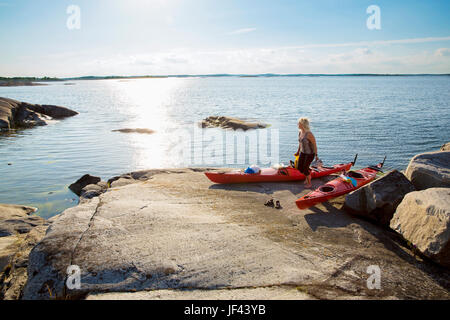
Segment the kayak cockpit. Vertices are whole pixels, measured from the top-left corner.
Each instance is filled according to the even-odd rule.
[[[324,185],[319,188],[319,192],[320,191],[324,193],[330,193],[335,191],[335,187],[330,185]]]
[[[349,171],[347,174],[347,176],[352,178],[359,179],[363,179],[364,177],[361,173],[353,171]]]

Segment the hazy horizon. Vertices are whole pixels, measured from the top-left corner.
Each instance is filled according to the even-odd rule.
[[[376,73],[366,74],[362,73],[336,74],[324,74],[320,73],[312,74],[283,74],[268,73],[264,74],[165,74],[143,75],[85,75],[74,77],[60,77],[62,78],[44,76],[40,77],[30,76],[16,76],[4,77],[0,74],[0,78],[15,79],[35,79],[42,81],[46,78],[50,79],[65,80],[81,80],[85,79],[90,80],[102,80],[122,78],[127,79],[152,78],[193,77],[299,77],[332,76],[340,77],[353,76],[394,76],[450,76],[450,73],[421,73],[399,74],[390,74]]]

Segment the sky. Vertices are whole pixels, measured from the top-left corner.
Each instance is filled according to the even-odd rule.
[[[409,74],[426,73],[450,73],[450,1],[446,0],[395,0],[316,0],[104,0],[0,0],[0,76],[41,76],[62,77],[122,75],[229,74],[252,74],[275,73],[284,74],[401,73]],[[375,17],[375,11],[366,12],[373,4],[379,9],[379,16]]]

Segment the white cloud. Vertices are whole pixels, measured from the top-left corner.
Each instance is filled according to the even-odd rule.
[[[370,50],[371,49],[366,48],[359,48],[355,50],[355,53],[361,55],[370,55],[374,53]]]
[[[119,69],[121,74],[202,74],[225,73],[237,74],[246,73],[250,74],[271,73],[416,73],[450,73],[450,59],[445,60],[431,52],[424,52],[413,54],[393,55],[389,52],[373,50],[366,48],[358,48],[341,52],[332,52],[320,50],[304,50],[280,48],[270,49],[241,49],[221,50],[195,51],[184,49],[168,52],[161,52],[150,55],[135,56],[132,62],[124,56],[116,60],[112,59],[110,64]],[[103,73],[109,69],[103,69]]]
[[[217,49],[203,50],[184,48],[162,51],[145,52],[133,54],[113,54],[97,52],[94,56],[90,51],[43,56],[30,55],[19,57],[20,67],[4,61],[0,63],[0,69],[5,70],[6,75],[44,75],[66,77],[88,75],[133,75],[198,74],[205,74],[228,73],[232,74],[291,73],[432,73],[450,73],[450,48],[445,48],[429,51],[420,51],[413,46],[404,48],[400,51],[389,47],[383,48],[376,46],[356,46],[352,48],[347,44],[342,46],[324,48],[315,46],[234,49],[222,50]],[[56,73],[56,70],[62,70],[63,74]],[[54,73],[48,72],[55,69]]]
[[[300,49],[307,48],[330,48],[343,47],[366,46],[386,45],[395,44],[411,44],[432,42],[443,41],[450,41],[450,36],[446,37],[438,37],[416,38],[404,39],[390,40],[368,41],[357,42],[341,43],[317,44],[311,44],[299,46],[287,47],[285,48],[296,48]]]
[[[258,30],[255,28],[244,28],[242,29],[235,30],[226,34],[230,35],[234,35],[248,33]]]
[[[441,49],[437,49],[435,53],[436,56],[444,57],[445,56],[450,56],[450,48],[439,48]]]

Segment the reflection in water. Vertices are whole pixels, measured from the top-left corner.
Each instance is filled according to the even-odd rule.
[[[169,130],[173,131],[174,125],[169,116],[168,111],[177,92],[186,82],[176,78],[168,78],[164,79],[144,79],[135,81],[119,82],[113,82],[111,83],[122,101],[120,110],[118,111],[126,116],[126,120],[121,125],[125,128],[142,128],[154,130],[156,132],[150,135],[136,134],[128,134],[124,139],[133,151],[129,156],[130,165],[135,168],[156,168],[169,167],[171,162],[175,159],[168,159],[167,151],[169,139],[167,137]]]

